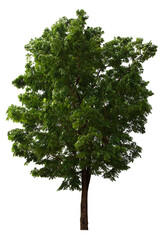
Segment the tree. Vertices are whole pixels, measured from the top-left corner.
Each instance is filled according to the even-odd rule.
[[[25,72],[12,82],[15,87],[25,89],[18,97],[23,106],[11,105],[7,111],[7,118],[22,124],[22,128],[17,128],[8,132],[8,139],[14,142],[12,147],[13,155],[26,158],[25,166],[32,162],[39,166],[31,171],[32,176],[53,179],[58,177],[63,179],[62,183],[58,190],[66,189],[82,191],[80,227],[83,231],[88,229],[87,196],[91,175],[100,175],[113,181],[117,178],[121,171],[129,169],[129,163],[133,162],[135,158],[139,157],[142,149],[135,143],[130,135],[132,132],[139,133],[144,133],[148,115],[152,110],[147,98],[153,94],[147,87],[148,83],[142,79],[143,68],[142,63],[155,55],[157,47],[151,43],[143,43],[143,39],[139,38],[134,40],[130,37],[118,37],[104,44],[103,32],[100,27],[92,27],[86,26],[87,15],[84,10],[78,10],[76,19],[62,18],[49,29],[45,29],[42,36],[31,40],[24,48],[28,51]]]

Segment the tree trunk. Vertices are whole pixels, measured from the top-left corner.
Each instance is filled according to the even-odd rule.
[[[87,168],[83,170],[82,171],[82,187],[81,204],[81,209],[80,226],[80,230],[88,230],[88,189],[90,180],[90,176],[89,169]]]

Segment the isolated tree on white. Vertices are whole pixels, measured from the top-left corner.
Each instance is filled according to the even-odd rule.
[[[151,109],[148,99],[153,93],[147,89],[148,82],[144,81],[141,76],[143,72],[142,63],[155,55],[157,47],[151,43],[143,43],[143,39],[137,38],[134,42],[131,37],[122,38],[118,37],[109,42],[105,43],[102,37],[103,32],[100,27],[93,28],[86,25],[87,16],[84,10],[78,10],[76,19],[62,18],[49,29],[45,29],[43,35],[30,41],[25,47],[27,51],[27,61],[25,73],[13,81],[13,85],[19,88],[24,88],[24,92],[18,96],[23,107],[12,105],[7,109],[8,119],[22,124],[22,128],[17,128],[9,131],[8,136],[13,143],[12,150],[15,156],[24,157],[26,160],[25,165],[33,162],[40,167],[31,171],[32,176],[53,179],[59,177],[64,179],[59,189],[82,190],[80,228],[87,231],[88,225],[87,196],[91,175],[99,175],[114,181],[121,171],[129,169],[129,163],[140,156],[141,148],[133,140],[129,133],[135,132],[144,133],[148,115]]]

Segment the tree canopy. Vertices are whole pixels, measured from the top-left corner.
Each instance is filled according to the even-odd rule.
[[[90,175],[100,175],[113,181],[122,170],[128,170],[130,162],[139,157],[142,149],[133,140],[130,133],[144,133],[148,115],[152,110],[147,98],[153,94],[147,87],[148,83],[142,79],[143,68],[142,64],[147,60],[155,55],[157,47],[150,42],[144,44],[142,37],[135,40],[130,37],[117,37],[108,42],[104,42],[102,29],[98,27],[89,27],[86,22],[88,18],[84,10],[77,10],[77,18],[73,19],[61,18],[50,29],[46,28],[41,37],[32,39],[25,47],[27,51],[27,62],[25,68],[25,73],[17,78],[12,82],[15,87],[25,89],[18,97],[23,106],[11,105],[7,111],[7,119],[22,124],[22,128],[17,128],[8,132],[8,137],[13,143],[12,149],[14,156],[23,157],[26,165],[32,162],[39,166],[31,171],[33,177],[47,177],[52,180],[57,177],[64,178],[59,189],[81,190],[81,174],[83,169],[89,169]]]

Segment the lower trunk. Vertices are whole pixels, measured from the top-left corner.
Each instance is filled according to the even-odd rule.
[[[88,230],[88,189],[90,180],[90,176],[89,169],[87,168],[83,170],[82,171],[82,188],[81,205],[81,209],[80,226],[80,230]]]

